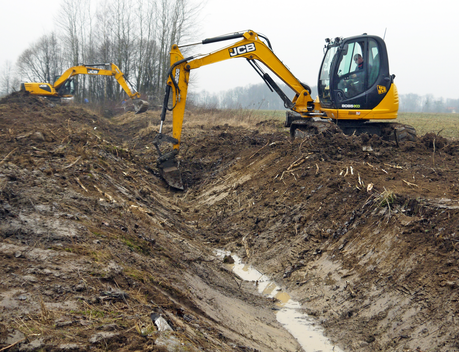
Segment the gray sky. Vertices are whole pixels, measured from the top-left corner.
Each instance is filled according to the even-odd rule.
[[[387,27],[385,39],[389,54],[391,73],[396,75],[396,83],[400,94],[416,93],[420,95],[431,94],[437,97],[459,99],[459,94],[455,83],[459,81],[459,69],[453,66],[459,56],[459,47],[456,43],[456,36],[459,32],[459,24],[457,12],[457,2],[452,0],[439,0],[435,2],[424,0],[347,1],[337,0],[320,1],[278,0],[208,0],[197,28],[200,33],[196,40],[251,29],[268,37],[276,54],[298,79],[312,86],[317,84],[318,72],[323,55],[324,38],[344,37],[365,33],[383,36]],[[60,6],[60,0],[24,0],[14,1],[0,0],[0,48],[0,68],[8,60],[14,63],[20,54],[40,37],[54,29],[54,21]],[[203,67],[192,72],[195,82],[194,90],[218,91],[263,82],[245,60],[236,59]],[[228,44],[224,42],[217,45],[195,47],[193,52],[205,53]]]

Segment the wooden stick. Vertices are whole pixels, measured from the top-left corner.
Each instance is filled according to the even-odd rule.
[[[394,168],[399,169],[403,169],[401,166],[389,164],[388,163],[384,163],[384,165]]]
[[[0,352],[4,351],[24,341],[28,339],[29,336],[38,336],[41,334],[32,334],[30,335],[29,335],[22,339],[12,344],[1,349],[0,348]]]
[[[264,146],[253,154],[254,155],[252,155],[248,158],[250,159],[260,152],[262,150],[267,146],[268,146],[269,142],[270,141],[268,141],[265,146]]]
[[[79,156],[74,162],[63,168],[63,170],[67,169],[71,167],[77,163],[81,158],[81,156]]]
[[[85,187],[81,182],[77,176],[75,179],[80,186],[87,192],[89,191],[85,188]]]
[[[413,183],[411,183],[405,180],[402,180],[403,182],[410,186],[412,186],[419,187],[419,186]]]
[[[3,351],[4,351],[24,341],[28,339],[26,338],[28,337],[24,338],[12,344],[1,349],[0,348],[0,352]]]
[[[4,163],[7,158],[14,152],[19,148],[16,148],[14,149],[7,155],[6,156],[1,162],[0,160],[0,165]]]

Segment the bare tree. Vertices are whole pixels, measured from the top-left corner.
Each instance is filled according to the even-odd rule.
[[[6,95],[9,94],[18,89],[17,82],[16,84],[17,79],[15,76],[14,67],[11,61],[6,61],[0,72],[0,96]]]
[[[85,62],[88,58],[90,51],[87,44],[91,42],[91,23],[92,19],[91,2],[88,0],[61,0],[61,6],[56,19],[57,25],[60,29],[62,44],[64,51],[64,56],[67,62],[67,68],[78,65]],[[86,77],[76,77],[79,88],[77,95],[77,99],[81,101],[86,94]]]
[[[157,77],[158,83],[155,90],[155,94],[161,94],[167,78],[166,76],[170,65],[169,52],[171,47],[174,43],[178,44],[185,40],[189,40],[192,36],[192,32],[196,25],[196,20],[204,2],[192,4],[190,0],[159,0],[160,4],[158,21],[159,25],[157,37],[158,45],[158,62],[159,68]],[[185,55],[186,50],[182,51]]]
[[[23,52],[17,65],[22,78],[32,81],[52,82],[55,75],[61,74],[64,70],[82,63],[86,64],[114,62],[122,71],[128,81],[133,83],[134,88],[143,94],[147,95],[149,100],[161,101],[170,60],[169,53],[172,44],[181,42],[190,37],[202,4],[192,5],[191,0],[129,0],[107,0],[98,3],[98,8],[91,8],[91,0],[61,0],[61,6],[56,22],[59,28],[59,37],[54,34],[46,36]],[[77,77],[78,85],[78,94],[76,98],[80,100],[87,97],[92,101],[120,101],[124,95],[120,86],[111,77],[90,77],[82,75]]]
[[[133,64],[135,68],[134,78],[135,84],[138,90],[143,92],[151,97],[152,89],[152,82],[154,82],[157,72],[155,63],[157,54],[157,44],[155,39],[157,28],[157,4],[155,0],[148,1],[138,0],[135,12],[135,18],[139,27],[138,37],[136,44],[135,57],[133,54]]]
[[[17,62],[18,73],[21,79],[38,82],[46,82],[53,83],[56,76],[62,74],[64,65],[60,46],[57,39],[55,32],[50,33],[52,34],[42,36],[39,40],[21,54]]]
[[[69,62],[70,66],[76,66],[83,58],[82,50],[85,39],[84,34],[85,36],[84,30],[86,23],[86,13],[84,9],[89,6],[88,0],[62,0],[60,9],[56,18],[56,22],[61,31],[60,31],[66,58]]]

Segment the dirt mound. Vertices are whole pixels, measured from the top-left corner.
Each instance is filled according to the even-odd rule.
[[[456,144],[434,134],[398,145],[370,135],[350,136],[325,132],[294,141],[274,120],[257,124],[250,128],[209,123],[190,113],[186,116],[180,158],[186,192],[176,192],[167,188],[156,168],[156,157],[152,142],[159,119],[158,111],[135,116],[133,112],[108,120],[77,106],[51,106],[47,101],[17,93],[0,100],[0,270],[4,273],[0,285],[0,347],[13,351],[112,350],[298,351],[298,343],[275,321],[273,301],[260,296],[253,284],[240,282],[214,253],[216,249],[230,250],[257,267],[287,289],[326,330],[327,335],[345,351],[450,351],[459,349],[456,325],[459,293],[458,237],[459,215]],[[172,330],[161,331],[157,321],[161,315]]]

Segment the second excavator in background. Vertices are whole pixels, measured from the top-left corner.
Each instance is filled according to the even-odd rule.
[[[102,64],[96,64],[86,65],[84,64],[72,67],[68,69],[60,76],[55,80],[54,84],[46,83],[21,83],[21,90],[27,92],[32,95],[40,96],[48,98],[52,100],[59,100],[67,98],[72,98],[75,92],[75,87],[74,76],[81,75],[89,75],[110,76],[114,77],[121,86],[125,92],[132,100],[136,114],[144,112],[148,109],[149,105],[147,101],[141,99],[141,96],[139,92],[133,92],[129,87],[123,73],[121,71],[118,66],[112,63],[106,63]]]
[[[366,34],[345,38],[326,39],[324,58],[319,72],[317,100],[312,98],[310,87],[298,80],[274,53],[268,38],[253,31],[249,30],[228,35],[205,39],[201,42],[192,44],[206,44],[235,39],[241,39],[235,43],[209,54],[184,57],[179,48],[191,45],[180,46],[174,43],[170,52],[170,64],[159,132],[155,138],[154,144],[159,154],[158,165],[164,179],[173,188],[184,189],[176,156],[179,152],[181,132],[188,89],[190,71],[203,66],[234,58],[245,58],[267,84],[269,88],[280,96],[287,111],[285,126],[290,128],[291,135],[295,137],[297,130],[314,129],[320,131],[323,126],[332,122],[339,126],[345,134],[354,134],[367,133],[392,138],[397,141],[415,138],[416,133],[412,127],[392,122],[374,122],[378,120],[393,120],[397,118],[399,103],[397,89],[394,83],[395,75],[390,74],[388,56],[385,42],[379,37]],[[289,98],[259,63],[263,64],[295,92],[293,99]],[[173,112],[172,125],[172,137],[161,133],[168,109]],[[164,142],[172,142],[172,150],[165,153],[161,152],[160,145]],[[172,90],[172,107],[168,107]]]

